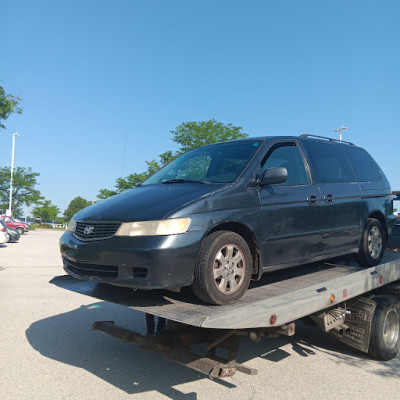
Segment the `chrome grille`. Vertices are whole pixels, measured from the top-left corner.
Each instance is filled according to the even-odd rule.
[[[116,232],[120,226],[120,223],[86,223],[76,222],[76,224],[74,232],[74,236],[80,240],[84,241],[88,241],[103,240],[112,237]]]

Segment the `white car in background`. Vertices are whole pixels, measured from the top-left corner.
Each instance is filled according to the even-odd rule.
[[[6,228],[4,228],[1,224],[0,226],[0,244],[6,243],[8,240],[8,234]]]

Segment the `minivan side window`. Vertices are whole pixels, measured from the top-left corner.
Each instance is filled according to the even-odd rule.
[[[349,161],[339,145],[335,143],[325,143],[320,141],[304,140],[303,144],[309,156],[310,163],[313,170],[313,175],[317,183],[342,183],[355,181],[354,171]]]
[[[303,185],[309,183],[308,177],[302,156],[299,149],[295,143],[282,143],[275,146],[269,152],[263,166],[263,171],[269,168],[278,167],[286,167],[288,174],[287,181],[279,185]]]
[[[361,182],[370,181],[377,181],[381,179],[380,172],[375,162],[369,154],[363,149],[358,147],[350,146],[342,146],[345,152],[353,165],[356,174],[357,180]]]

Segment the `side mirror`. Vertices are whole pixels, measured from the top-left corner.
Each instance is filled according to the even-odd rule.
[[[282,183],[286,181],[288,176],[287,169],[283,167],[278,167],[274,168],[270,168],[265,170],[262,175],[259,182],[260,182],[261,187],[262,186],[273,184],[277,184]]]

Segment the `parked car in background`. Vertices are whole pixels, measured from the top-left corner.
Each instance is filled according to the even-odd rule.
[[[1,218],[5,223],[7,226],[7,227],[16,229],[20,235],[24,234],[24,233],[29,231],[29,228],[27,224],[22,222],[18,222],[16,221],[11,217],[3,215],[4,216],[0,216],[0,220]]]
[[[0,226],[4,227],[6,230],[8,234],[8,237],[7,242],[16,242],[19,240],[20,236],[19,232],[16,229],[7,227],[6,223],[2,220],[0,218]]]
[[[400,249],[400,209],[399,211],[400,205],[400,191],[393,191],[394,208],[398,209],[397,210],[395,214],[396,218],[396,222],[392,232],[392,234],[386,246],[390,249]]]
[[[16,229],[11,228],[7,228],[8,233],[10,237],[9,242],[18,242],[20,238],[20,234],[19,233]]]
[[[1,225],[0,226],[0,244],[6,243],[9,239],[9,235],[6,228]]]

